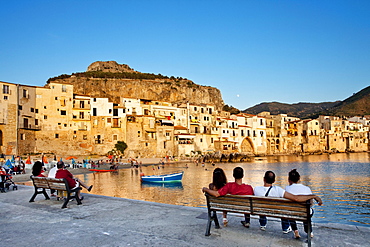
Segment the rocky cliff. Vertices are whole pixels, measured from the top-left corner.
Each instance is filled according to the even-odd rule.
[[[119,98],[122,97],[169,102],[177,104],[186,103],[194,104],[198,105],[205,104],[215,105],[216,109],[221,110],[224,104],[220,90],[216,88],[207,86],[200,86],[187,79],[164,76],[137,72],[132,69],[127,65],[122,65],[118,64],[114,61],[96,62],[90,65],[87,72],[79,73],[74,73],[71,75],[63,75],[49,79],[48,82],[52,81],[64,83],[70,83],[74,85],[74,93],[79,94],[88,95],[92,97],[106,97],[115,103],[119,103]]]

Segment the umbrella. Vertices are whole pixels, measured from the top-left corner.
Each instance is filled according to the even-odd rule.
[[[43,163],[48,164],[48,161],[46,156],[43,156]]]
[[[67,160],[78,159],[78,158],[74,156],[70,156],[65,159]]]
[[[32,164],[30,156],[29,155],[26,161],[26,164]]]
[[[72,158],[72,164],[75,164],[75,160],[76,159]]]
[[[8,169],[5,167],[9,167],[7,168],[9,169],[13,168],[13,166],[10,160],[11,159],[8,159],[5,164],[4,167],[4,169]]]
[[[14,163],[15,162],[15,158],[13,154],[12,157],[11,162]]]

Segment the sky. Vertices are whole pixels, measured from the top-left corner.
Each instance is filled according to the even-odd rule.
[[[16,1],[0,1],[0,81],[36,86],[44,86],[49,78],[60,75],[86,71],[88,66],[95,61],[116,61],[121,64],[126,64],[140,72],[187,78],[198,84],[220,89],[224,103],[242,110],[263,102],[278,102],[287,103],[310,102],[314,103],[343,100],[370,85],[370,1],[364,0],[314,0],[310,1],[262,0],[218,1],[194,0],[157,0],[85,1],[20,0]]]

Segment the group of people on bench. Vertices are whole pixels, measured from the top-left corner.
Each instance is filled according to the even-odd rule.
[[[300,175],[296,169],[291,170],[288,175],[289,186],[286,186],[285,190],[278,186],[273,186],[275,179],[275,173],[271,171],[266,171],[264,177],[263,176],[264,185],[256,187],[253,189],[251,185],[244,184],[242,180],[244,176],[244,170],[240,167],[236,167],[233,171],[234,182],[227,182],[226,176],[224,172],[221,168],[216,168],[213,173],[213,180],[209,187],[209,188],[203,186],[202,191],[216,197],[223,196],[227,194],[238,195],[248,195],[263,196],[284,198],[299,202],[304,202],[308,200],[316,200],[320,206],[322,203],[322,199],[312,193],[310,188],[299,183],[300,179]],[[301,238],[295,221],[281,219],[283,233],[286,234],[294,230],[294,238]],[[259,221],[261,230],[266,231],[267,220],[266,216],[260,216]],[[240,222],[248,229],[250,225],[250,214],[244,214],[245,220]],[[226,227],[228,223],[227,212],[223,212],[223,223]],[[308,222],[304,222],[304,229],[307,234]],[[311,236],[313,238],[312,230],[310,228]],[[313,211],[311,207],[311,216],[313,215]]]
[[[36,161],[33,166],[32,168],[32,172],[33,176],[41,177],[45,177],[62,178],[66,179],[70,188],[73,189],[81,186],[88,190],[90,192],[93,186],[88,186],[82,181],[78,178],[73,176],[66,168],[65,170],[65,165],[63,161],[58,162],[56,167],[54,167],[50,170],[48,175],[45,174],[45,170],[44,170],[42,162],[38,161]],[[80,197],[80,190],[75,191],[81,200],[83,200],[83,197]],[[55,196],[55,191],[51,191],[51,196]]]

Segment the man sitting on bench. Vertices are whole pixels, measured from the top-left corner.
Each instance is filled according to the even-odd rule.
[[[55,178],[65,178],[67,181],[70,188],[73,189],[80,186],[80,185],[85,188],[90,192],[93,186],[94,185],[89,186],[89,187],[79,179],[74,177],[66,168],[65,170],[65,166],[63,161],[59,161],[57,164],[57,167],[58,169],[55,175]],[[77,196],[81,199],[79,200],[83,200],[83,197],[80,198],[80,190],[77,190]]]

